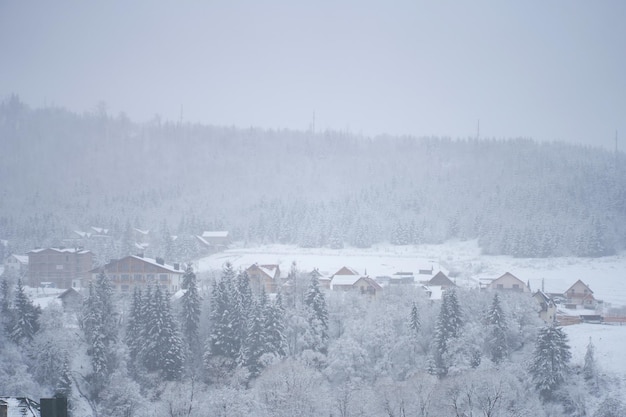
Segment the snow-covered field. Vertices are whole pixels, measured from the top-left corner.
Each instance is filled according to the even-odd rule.
[[[487,256],[482,254],[475,241],[454,241],[439,245],[395,246],[391,245],[380,245],[367,249],[347,248],[336,250],[324,248],[320,249],[306,249],[288,245],[269,245],[254,247],[237,247],[200,259],[197,266],[199,271],[219,270],[227,260],[237,268],[245,268],[255,263],[264,264],[279,264],[282,272],[287,274],[293,261],[300,271],[310,271],[316,267],[323,273],[332,274],[343,266],[348,266],[372,277],[392,274],[396,272],[412,272],[417,276],[418,269],[431,266],[456,276],[457,285],[476,287],[480,278],[496,278],[506,272],[510,272],[525,282],[529,282],[532,290],[541,289],[543,283],[545,292],[564,292],[579,279],[589,285],[597,299],[602,300],[615,307],[626,306],[626,253],[597,259],[567,257],[543,259],[515,258],[507,256]]]

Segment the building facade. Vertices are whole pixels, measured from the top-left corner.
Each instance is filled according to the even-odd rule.
[[[44,286],[64,289],[73,288],[77,289],[83,287],[90,277],[90,272],[93,267],[94,256],[91,251],[79,249],[59,248],[47,248],[45,249],[36,249],[27,253],[28,257],[28,285],[32,287],[39,287]]]
[[[160,259],[154,259],[134,255],[111,261],[102,267],[91,270],[92,279],[95,279],[99,273],[104,272],[109,278],[115,290],[124,293],[133,291],[135,287],[144,288],[149,284],[158,285],[172,293],[181,289],[182,279],[184,272],[179,264],[169,265]]]

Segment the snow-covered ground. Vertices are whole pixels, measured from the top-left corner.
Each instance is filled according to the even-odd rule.
[[[542,283],[546,292],[563,293],[579,279],[589,285],[597,299],[602,300],[615,307],[626,306],[626,253],[595,259],[570,257],[542,259],[516,258],[505,256],[487,256],[482,254],[475,241],[453,241],[440,245],[426,245],[406,246],[378,245],[367,249],[347,248],[335,250],[326,248],[316,249],[306,249],[288,245],[267,245],[255,247],[237,247],[200,259],[197,266],[198,271],[219,270],[227,260],[237,268],[245,268],[255,263],[264,264],[279,264],[282,272],[287,274],[293,261],[300,271],[310,271],[316,267],[323,273],[332,274],[343,266],[348,266],[372,277],[390,275],[396,272],[413,272],[417,278],[418,269],[433,266],[436,271],[440,269],[455,276],[458,285],[476,287],[480,278],[496,278],[506,272],[510,272],[525,282],[529,282],[532,290],[541,289]]]

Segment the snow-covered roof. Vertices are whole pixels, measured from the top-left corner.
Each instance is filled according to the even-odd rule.
[[[108,234],[109,230],[109,229],[99,227],[91,226],[91,229],[95,231],[96,233],[101,234]]]
[[[129,257],[137,259],[156,266],[167,270],[174,273],[183,274],[184,271],[183,271],[179,269],[175,269],[172,265],[164,264],[166,263],[161,264],[156,261],[155,259],[149,258],[133,255]]]
[[[355,284],[362,276],[360,275],[335,275],[331,280],[331,290],[335,285],[344,286],[351,286]]]
[[[84,232],[77,230],[76,230],[73,232],[82,238],[89,238],[91,235],[92,234],[88,232]]]
[[[29,253],[40,253],[44,251],[49,250],[54,251],[60,253],[73,253],[80,254],[91,253],[89,252],[91,251],[87,250],[72,248],[38,248],[40,249],[35,249],[28,252]]]
[[[32,400],[26,397],[0,397],[0,401],[6,403],[7,407],[7,417],[40,417],[40,409],[39,404]]]
[[[205,231],[201,234],[203,238],[224,238],[228,237],[229,233],[228,231]]]
[[[15,258],[19,263],[24,264],[28,264],[28,256],[24,255],[20,255],[12,254],[11,256]]]
[[[149,234],[150,231],[149,230],[145,230],[136,228],[134,228],[134,230],[141,234],[145,235]]]
[[[345,266],[344,266],[338,270],[333,276],[340,275],[359,276],[360,276],[359,272],[355,269],[351,267]]]

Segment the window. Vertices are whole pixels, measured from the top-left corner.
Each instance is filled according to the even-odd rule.
[[[124,282],[128,282],[130,279],[130,275],[128,274],[121,274],[121,280]]]
[[[142,279],[142,275],[140,274],[134,274],[134,278],[133,276],[134,281],[141,281]]]
[[[503,284],[497,284],[497,289],[503,289],[504,288]]]
[[[147,274],[147,280],[150,281],[154,281],[155,277],[155,275],[153,274]]]
[[[160,274],[159,277],[159,279],[161,282],[168,281],[168,275],[166,274]]]
[[[519,285],[517,284],[513,284],[512,287],[514,289],[519,289]]]

